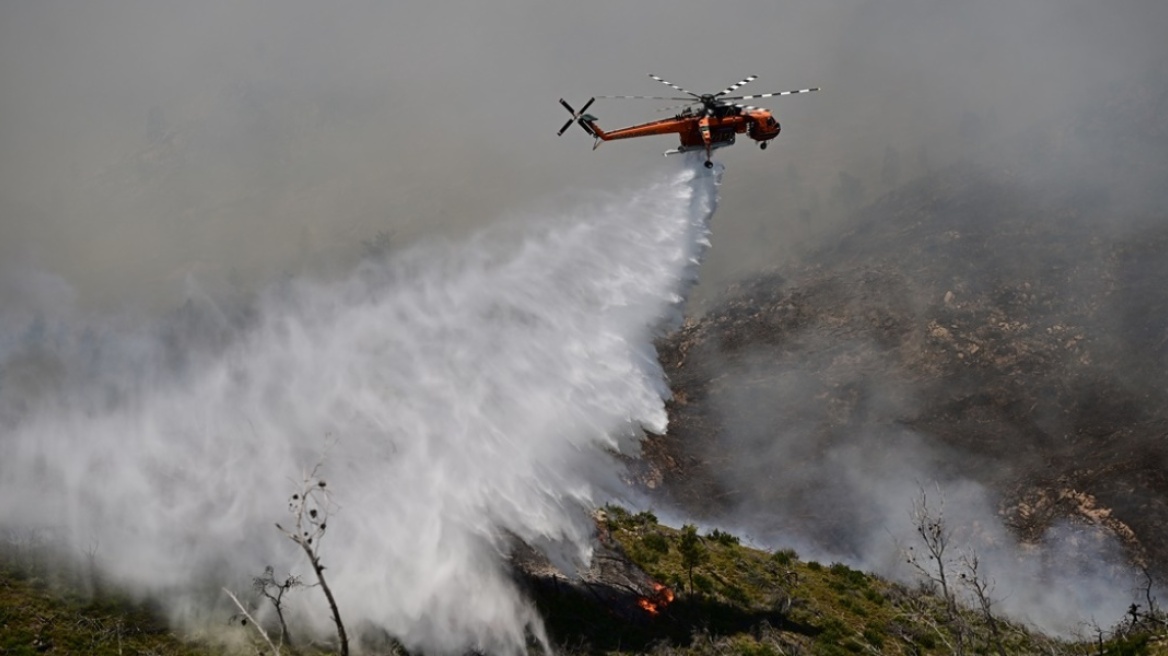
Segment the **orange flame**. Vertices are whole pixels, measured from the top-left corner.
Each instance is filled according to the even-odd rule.
[[[654,596],[658,598],[660,605],[664,606],[674,601],[674,593],[670,588],[658,583],[653,583],[654,591]]]
[[[655,616],[659,614],[660,610],[672,602],[675,598],[674,593],[670,588],[661,584],[653,582],[652,585],[654,590],[651,596],[647,597],[640,597],[637,602],[639,606],[651,615]]]

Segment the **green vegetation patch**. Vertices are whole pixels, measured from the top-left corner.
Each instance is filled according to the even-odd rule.
[[[110,594],[91,600],[46,585],[43,579],[14,575],[11,571],[0,569],[0,654],[15,656],[37,656],[43,654],[88,654],[96,656],[119,656],[123,654],[165,654],[177,656],[207,656],[223,653],[220,649],[184,641],[170,631],[155,607]]]
[[[982,612],[962,606],[956,618],[949,618],[946,603],[926,591],[894,584],[841,563],[826,565],[813,561],[801,561],[796,550],[786,548],[770,553],[744,545],[737,537],[716,529],[700,536],[694,527],[673,528],[650,523],[645,513],[634,514],[609,506],[605,511],[612,538],[655,579],[673,587],[678,596],[658,621],[691,624],[688,637],[657,642],[653,652],[676,654],[747,654],[800,653],[843,655],[859,653],[900,654],[951,654],[960,639],[965,654],[998,654],[997,645]],[[1035,633],[1003,618],[995,618],[1005,653],[1098,654],[1098,645],[1064,643]],[[1105,653],[1140,653],[1149,641],[1105,643]]]

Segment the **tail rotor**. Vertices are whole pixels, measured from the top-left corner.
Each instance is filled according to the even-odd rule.
[[[573,115],[562,127],[558,132],[556,136],[562,136],[570,127],[573,123],[578,122],[589,134],[593,134],[581,120],[584,117],[587,110],[595,100],[594,96],[578,111],[574,110],[562,97],[559,102]]]

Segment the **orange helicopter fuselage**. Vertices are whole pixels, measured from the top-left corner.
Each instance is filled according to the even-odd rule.
[[[781,128],[769,110],[754,109],[737,113],[726,113],[722,115],[682,114],[670,118],[605,132],[592,120],[585,120],[586,125],[598,140],[607,141],[665,134],[677,134],[683,149],[696,149],[720,145],[732,142],[737,134],[746,134],[752,139],[759,142],[769,141],[779,135]]]

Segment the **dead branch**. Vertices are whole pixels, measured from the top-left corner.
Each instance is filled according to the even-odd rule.
[[[264,629],[250,614],[245,607],[236,596],[228,589],[224,586],[223,591],[229,596],[245,619],[245,623],[249,621],[267,644],[271,650],[274,656],[280,656],[280,649],[272,641]]]

